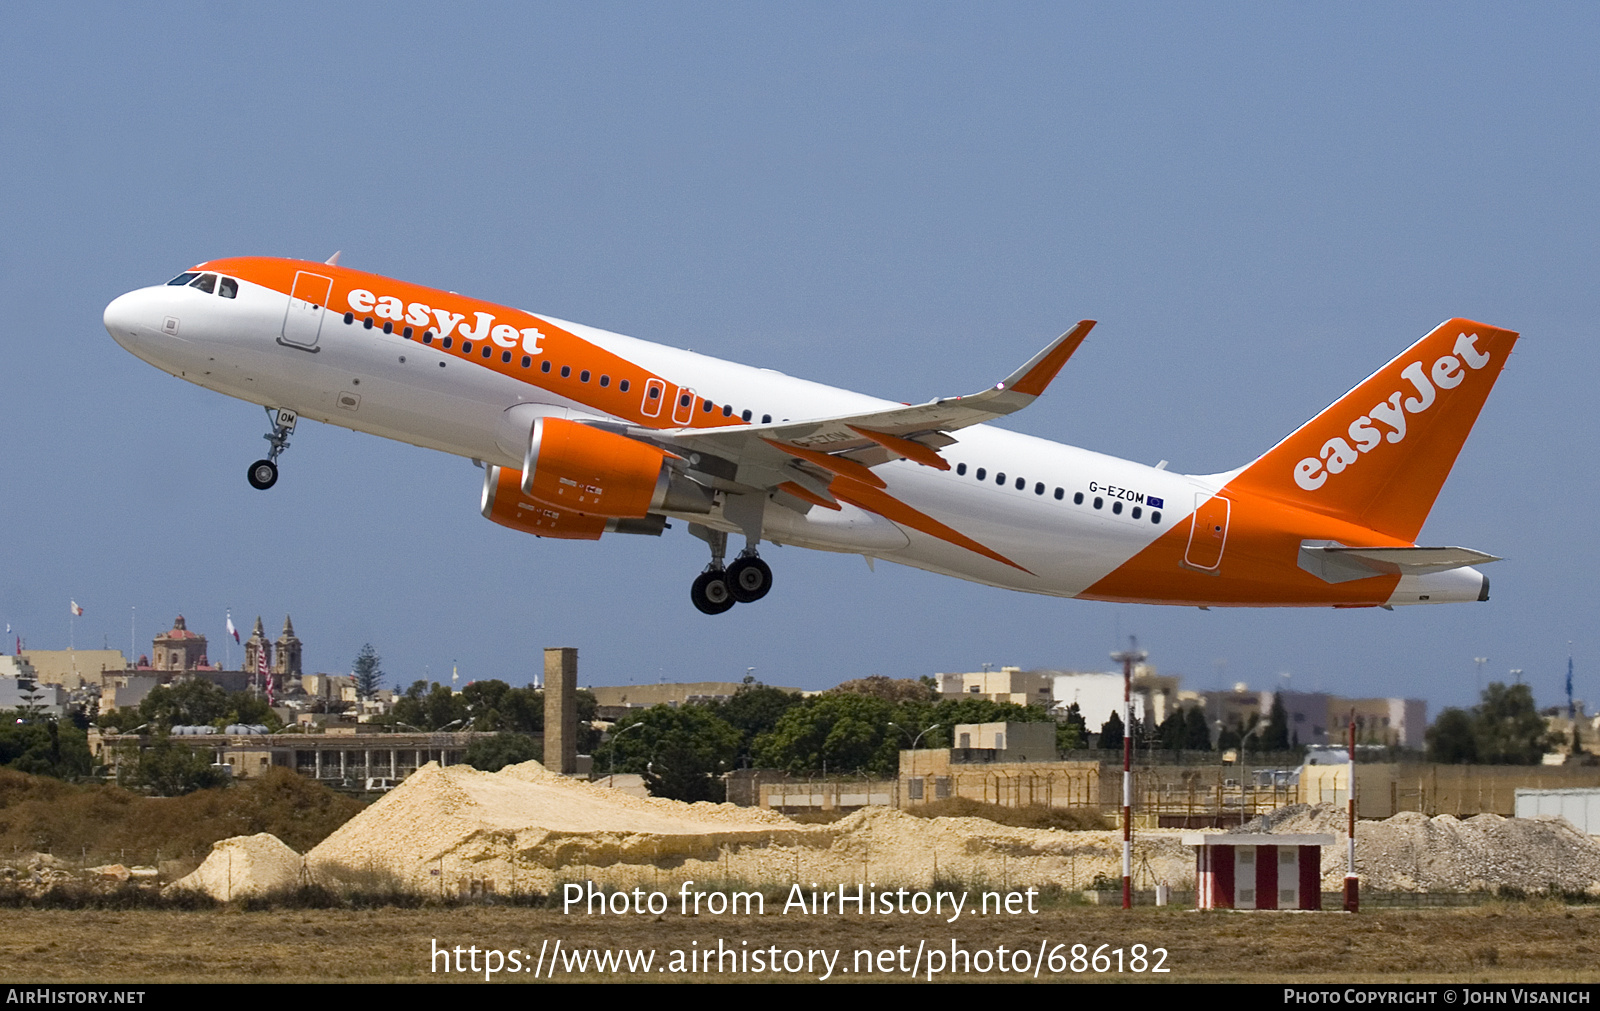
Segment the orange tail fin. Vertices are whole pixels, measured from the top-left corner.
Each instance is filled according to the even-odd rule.
[[[1463,319],[1450,319],[1252,463],[1230,484],[1230,488],[1264,494],[1309,510],[1344,519],[1407,542],[1414,541],[1508,357],[1519,334]]]

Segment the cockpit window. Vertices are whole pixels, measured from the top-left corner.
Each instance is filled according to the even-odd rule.
[[[181,286],[186,285],[192,280],[198,276],[196,272],[184,272],[166,283],[171,286]]]
[[[222,297],[231,299],[236,298],[238,289],[238,282],[234,279],[227,277],[221,277],[219,281],[218,290],[218,294]]]
[[[209,273],[201,275],[189,285],[207,293],[214,293],[215,284],[217,279],[217,275]]]

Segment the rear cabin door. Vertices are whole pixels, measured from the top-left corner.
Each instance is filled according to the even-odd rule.
[[[1184,561],[1189,567],[1214,573],[1219,567],[1226,541],[1231,504],[1228,499],[1203,493],[1196,493],[1196,507],[1191,518],[1191,530]]]

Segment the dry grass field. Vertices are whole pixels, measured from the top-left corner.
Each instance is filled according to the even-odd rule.
[[[1178,909],[1114,909],[1066,905],[1017,917],[965,917],[951,926],[912,916],[819,918],[777,915],[770,905],[766,916],[565,916],[558,910],[493,907],[360,910],[188,911],[0,910],[0,963],[6,981],[117,983],[223,981],[483,983],[483,973],[429,972],[432,945],[481,949],[519,949],[531,964],[543,945],[560,941],[564,949],[653,948],[657,960],[647,975],[613,971],[558,974],[557,980],[682,982],[809,981],[824,975],[819,962],[800,972],[662,972],[672,949],[699,951],[717,947],[839,951],[832,981],[906,982],[910,974],[892,970],[865,976],[854,951],[906,948],[907,967],[920,941],[940,949],[1037,951],[1063,943],[1124,949],[1125,960],[1134,945],[1166,949],[1165,974],[1078,972],[1040,971],[1039,982],[1118,979],[1154,982],[1574,982],[1599,980],[1600,908],[1533,901],[1497,903],[1470,909],[1381,911],[1360,914],[1200,913]],[[998,971],[938,975],[944,981],[1029,980],[1033,972]],[[534,982],[535,974],[501,972],[496,982]]]

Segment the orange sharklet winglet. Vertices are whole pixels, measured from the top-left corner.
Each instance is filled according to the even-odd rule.
[[[764,442],[785,453],[811,463],[833,473],[877,489],[886,488],[886,484],[867,467],[855,461],[763,438]]]
[[[777,486],[777,490],[784,492],[802,500],[838,512],[841,508],[838,502],[815,493],[794,482],[785,481]]]
[[[1041,395],[1068,360],[1081,345],[1097,321],[1083,320],[1056,340],[1052,345],[1007,380],[1005,386],[1012,391],[1033,396]]]
[[[852,425],[847,425],[851,430],[889,450],[916,463],[943,471],[951,470],[950,465],[932,448],[913,440]]]
[[[842,477],[832,481],[829,490],[839,499],[903,525],[992,559],[1031,575],[1035,573],[935,519],[909,506],[882,490]]]

